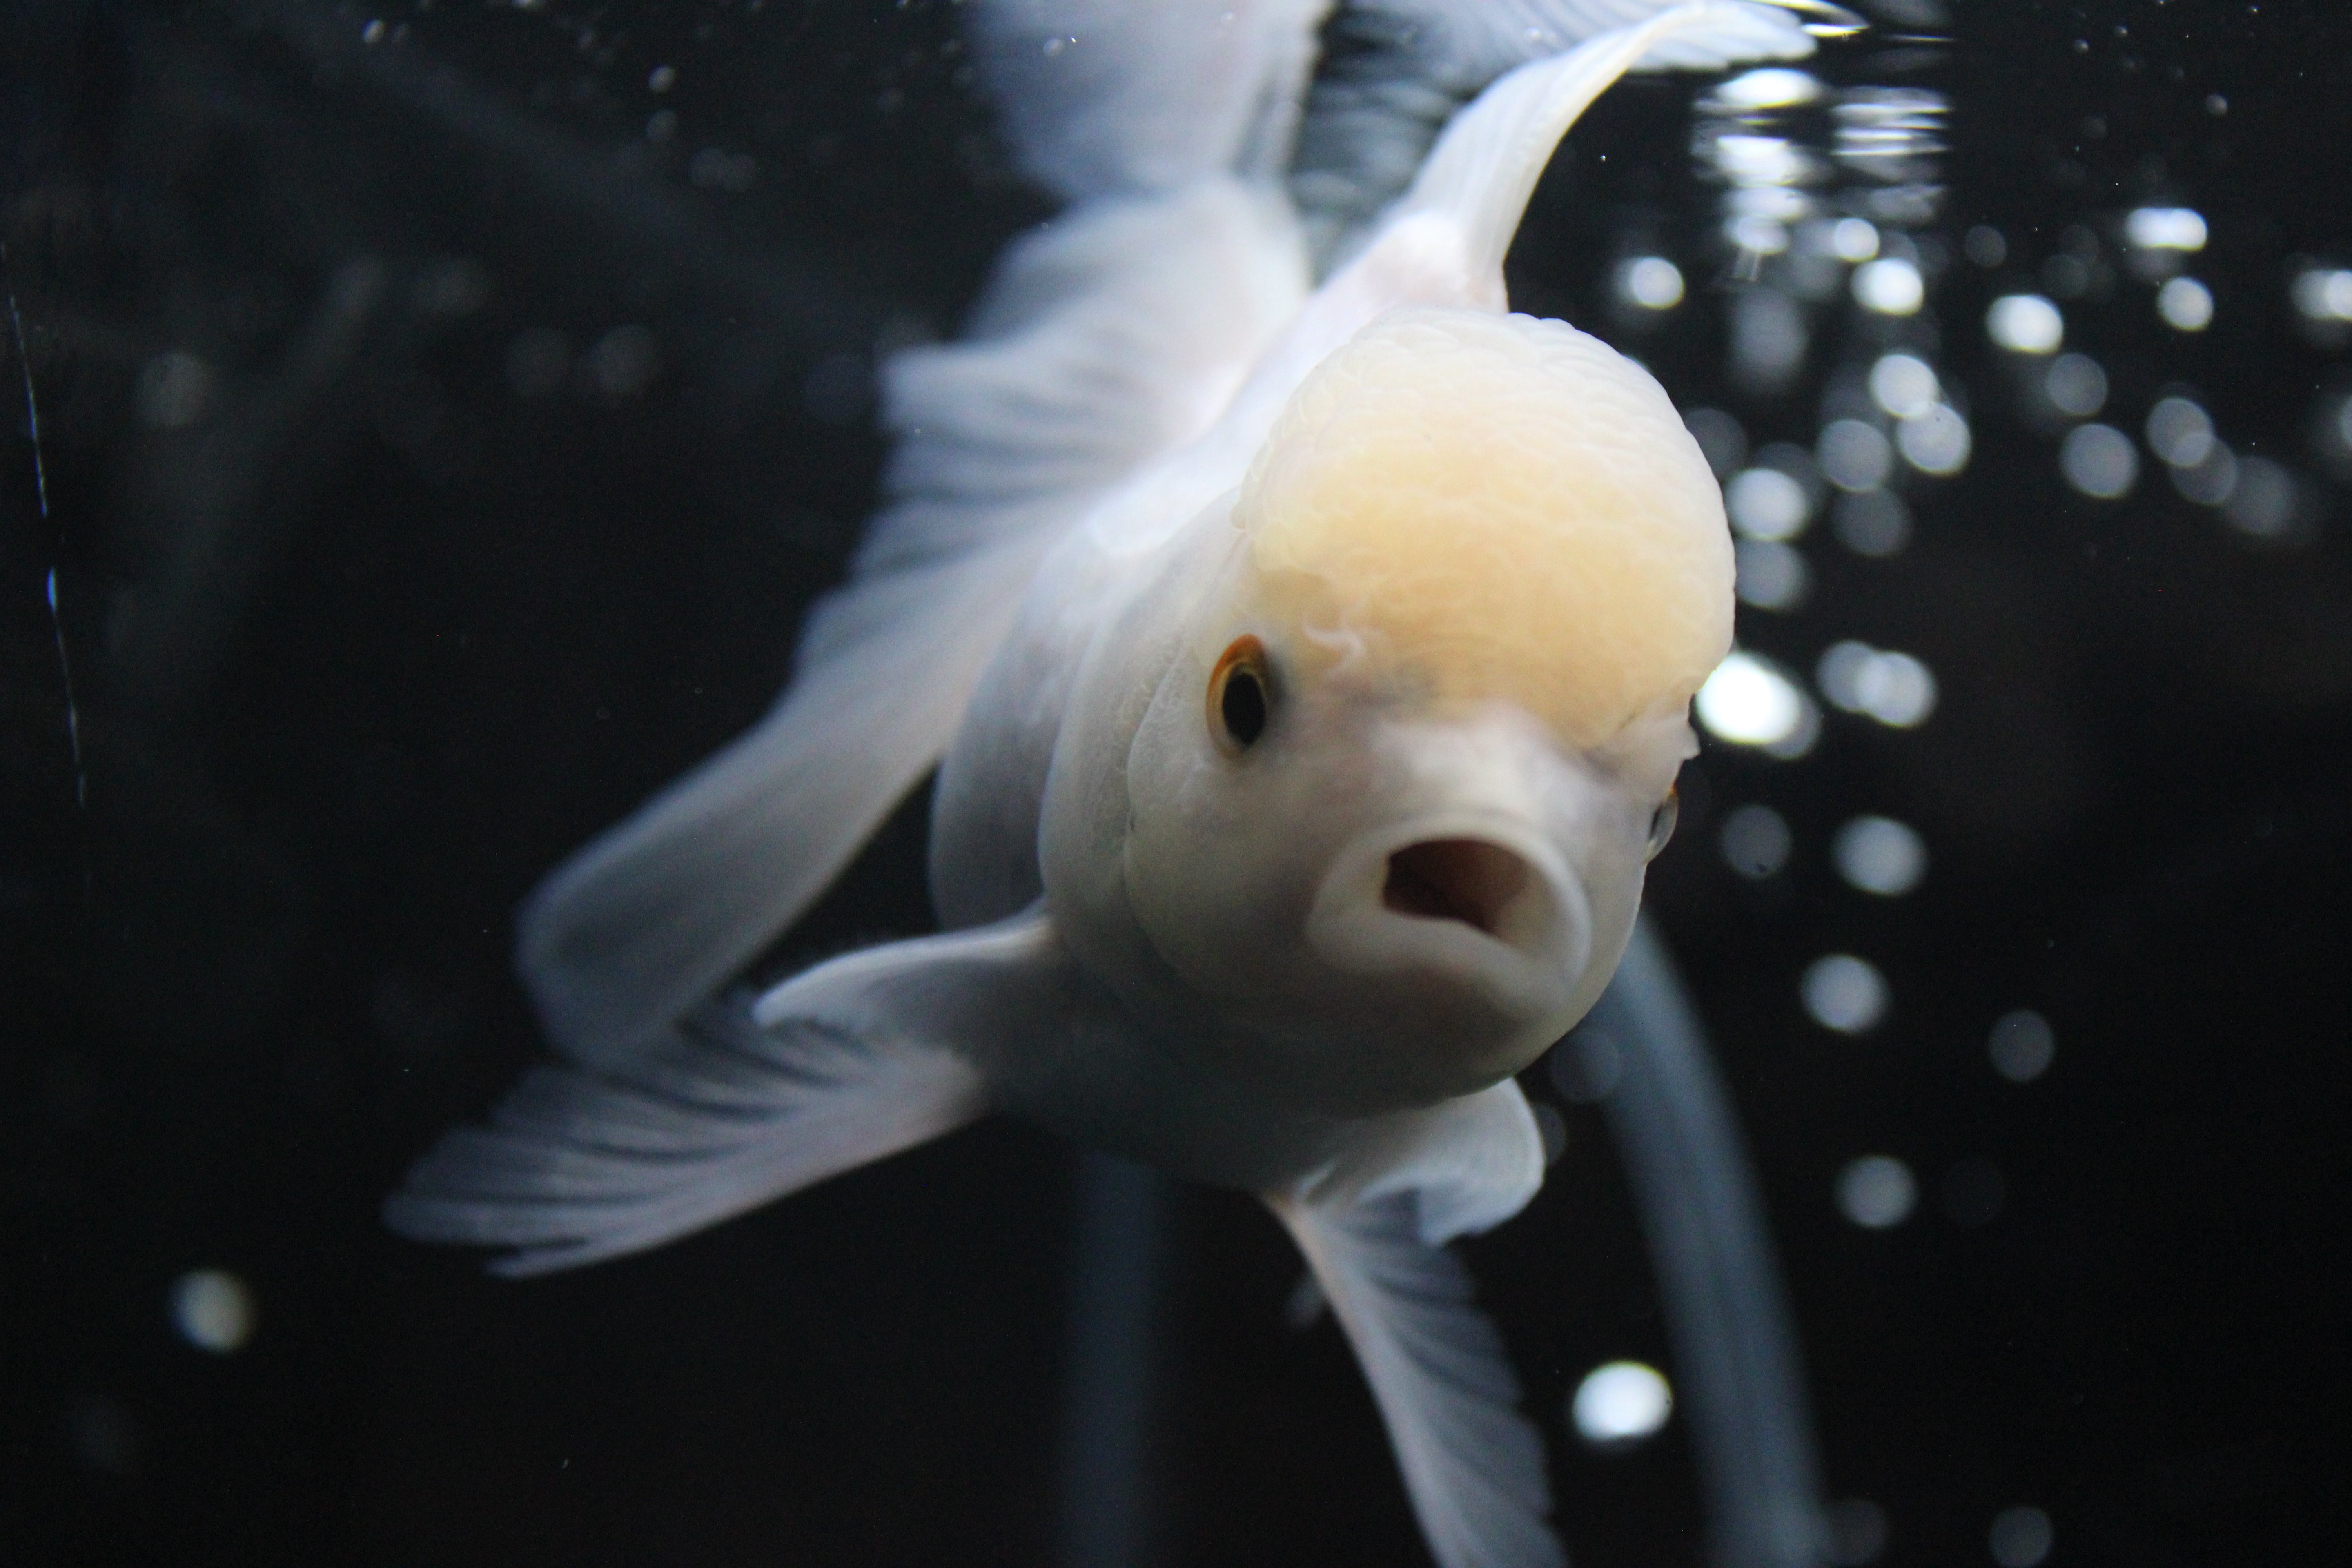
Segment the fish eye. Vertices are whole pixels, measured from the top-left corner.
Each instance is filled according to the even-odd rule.
[[[1664,798],[1654,812],[1649,827],[1644,860],[1654,859],[1671,839],[1678,818],[1678,790],[1671,784]]]
[[[1269,721],[1274,694],[1271,668],[1262,644],[1256,637],[1245,635],[1234,640],[1219,658],[1207,686],[1207,704],[1210,731],[1226,754],[1238,755],[1260,739]]]

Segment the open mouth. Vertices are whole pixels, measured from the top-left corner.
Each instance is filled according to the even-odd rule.
[[[1530,868],[1519,856],[1494,843],[1473,838],[1439,838],[1413,844],[1390,854],[1381,896],[1384,906],[1391,911],[1421,919],[1457,921],[1489,936],[1506,940],[1506,922],[1534,880]]]

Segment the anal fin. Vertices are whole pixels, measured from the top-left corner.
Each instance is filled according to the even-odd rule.
[[[1496,1330],[1475,1305],[1468,1272],[1443,1243],[1452,1236],[1498,1223],[1525,1205],[1541,1181],[1542,1154],[1531,1117],[1516,1084],[1507,1082],[1458,1101],[1395,1118],[1356,1156],[1297,1192],[1267,1194],[1267,1201],[1298,1245],[1358,1357],[1384,1419],[1414,1512],[1439,1568],[1565,1568],[1566,1555],[1547,1520],[1551,1506],[1542,1436],[1517,1407],[1521,1389]]]

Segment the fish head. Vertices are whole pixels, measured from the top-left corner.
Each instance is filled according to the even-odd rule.
[[[1630,936],[1648,858],[1671,824],[1673,778],[1694,750],[1689,700],[1729,647],[1732,555],[1717,484],[1665,395],[1641,368],[1563,323],[1466,310],[1412,310],[1381,317],[1318,366],[1295,393],[1230,503],[1231,536],[1213,580],[1196,593],[1127,750],[1117,882],[1138,934],[1213,1026],[1185,1031],[1219,1069],[1316,1110],[1354,1114],[1467,1094],[1520,1070],[1570,1027],[1603,990]]]

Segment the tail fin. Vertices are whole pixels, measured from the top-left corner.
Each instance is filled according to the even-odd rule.
[[[1220,5],[1188,0],[987,0],[975,10],[975,39],[1024,173],[1072,201],[1170,190],[1221,172],[1253,178],[1274,178],[1288,163],[1299,108],[1315,60],[1318,26],[1330,0],[1230,0]]]

